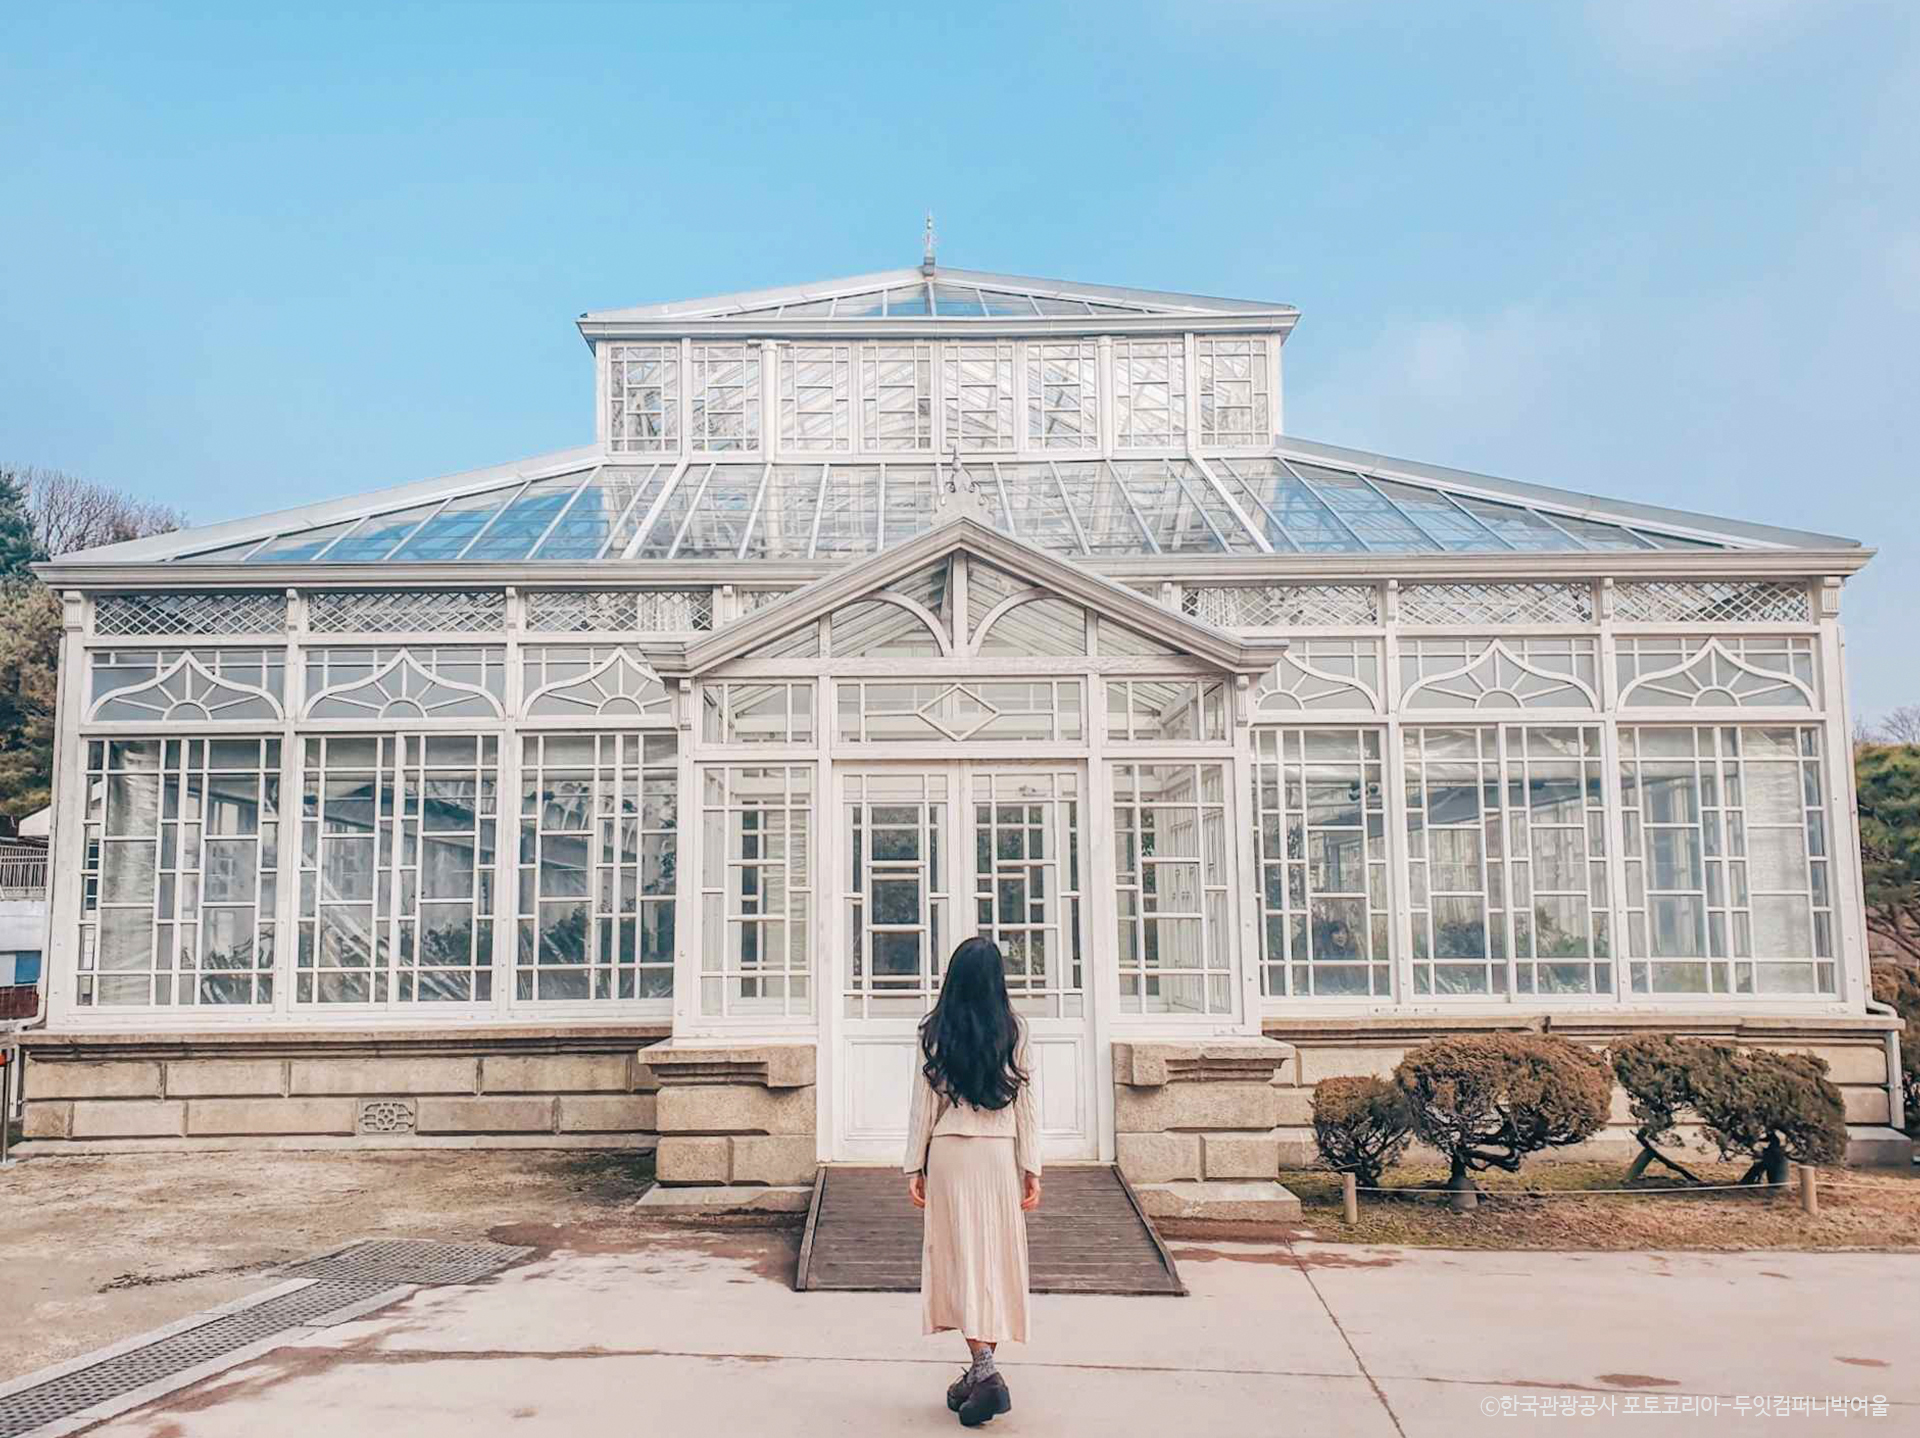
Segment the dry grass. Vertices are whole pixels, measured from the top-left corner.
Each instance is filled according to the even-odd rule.
[[[1643,1178],[1625,1195],[1591,1192],[1624,1187],[1624,1167],[1606,1163],[1533,1164],[1516,1175],[1479,1175],[1481,1186],[1490,1194],[1473,1214],[1454,1214],[1444,1198],[1361,1193],[1359,1225],[1349,1228],[1342,1219],[1340,1178],[1324,1169],[1281,1174],[1282,1181],[1302,1200],[1304,1225],[1318,1238],[1335,1241],[1458,1248],[1586,1250],[1920,1249],[1920,1172],[1910,1169],[1822,1170],[1817,1217],[1802,1213],[1797,1191],[1690,1192],[1687,1184],[1665,1178]],[[1444,1169],[1409,1165],[1390,1171],[1384,1186],[1410,1191],[1445,1181]],[[1734,1184],[1744,1167],[1729,1163],[1695,1168],[1709,1184]],[[1544,1196],[1523,1196],[1520,1190],[1544,1190]]]

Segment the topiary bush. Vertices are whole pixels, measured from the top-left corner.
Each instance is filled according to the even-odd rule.
[[[1905,964],[1878,962],[1872,966],[1872,992],[1876,999],[1891,1006],[1904,1022],[1900,1036],[1901,1074],[1905,1112],[1905,1125],[1909,1133],[1920,1134],[1920,972]]]
[[[1628,1098],[1636,1126],[1635,1136],[1641,1147],[1627,1175],[1629,1180],[1639,1177],[1651,1163],[1658,1162],[1692,1182],[1701,1183],[1699,1177],[1659,1149],[1661,1143],[1677,1141],[1676,1125],[1683,1114],[1694,1112],[1694,1075],[1701,1065],[1718,1063],[1727,1045],[1663,1035],[1650,1035],[1621,1042],[1612,1051],[1613,1073]]]
[[[1788,1159],[1816,1166],[1844,1159],[1848,1140],[1842,1094],[1826,1077],[1828,1064],[1816,1056],[1736,1049],[1715,1043],[1713,1061],[1695,1063],[1691,1078],[1693,1106],[1724,1157],[1746,1155],[1754,1160],[1740,1182],[1784,1185],[1788,1178]]]
[[[1446,1156],[1451,1167],[1448,1186],[1456,1191],[1456,1208],[1472,1208],[1476,1186],[1469,1174],[1494,1168],[1516,1172],[1529,1153],[1580,1142],[1606,1123],[1611,1093],[1612,1071],[1598,1052],[1552,1036],[1503,1034],[1435,1040],[1410,1051],[1395,1070],[1395,1080],[1409,1102],[1416,1135]]]
[[[1412,1116],[1404,1094],[1397,1085],[1375,1077],[1334,1077],[1316,1083],[1312,1097],[1312,1122],[1317,1146],[1324,1163],[1337,1172],[1353,1172],[1359,1185],[1377,1188],[1384,1170],[1399,1161],[1412,1137]]]

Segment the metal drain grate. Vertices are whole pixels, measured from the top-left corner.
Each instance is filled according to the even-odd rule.
[[[496,1273],[534,1250],[504,1245],[371,1240],[283,1269],[283,1277],[315,1280],[304,1287],[205,1322],[0,1397],[0,1438],[19,1438],[293,1328],[310,1324],[395,1288],[467,1283]]]
[[[456,1244],[427,1241],[371,1240],[285,1268],[285,1276],[388,1284],[438,1285],[467,1283],[492,1275],[532,1252],[530,1248],[490,1244]]]
[[[242,1348],[290,1328],[306,1325],[392,1286],[382,1282],[322,1281],[224,1316],[0,1398],[0,1438],[16,1438]]]

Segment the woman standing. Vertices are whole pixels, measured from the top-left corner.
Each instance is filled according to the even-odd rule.
[[[1023,1212],[1037,1209],[1041,1198],[1039,1142],[1025,1026],[1014,1014],[1008,997],[1002,953],[992,941],[976,937],[959,944],[949,961],[937,1003],[920,1026],[919,1057],[905,1166],[909,1199],[925,1212],[922,1264],[923,1332],[959,1330],[969,1346],[972,1363],[947,1392],[948,1405],[969,1428],[1011,1409],[1009,1389],[993,1363],[996,1344],[1028,1338],[1028,1248]]]

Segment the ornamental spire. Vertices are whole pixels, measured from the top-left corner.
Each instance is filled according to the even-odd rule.
[[[933,212],[929,210],[925,217],[923,260],[921,268],[924,274],[932,275],[936,264],[935,254],[936,238],[935,225]]]

